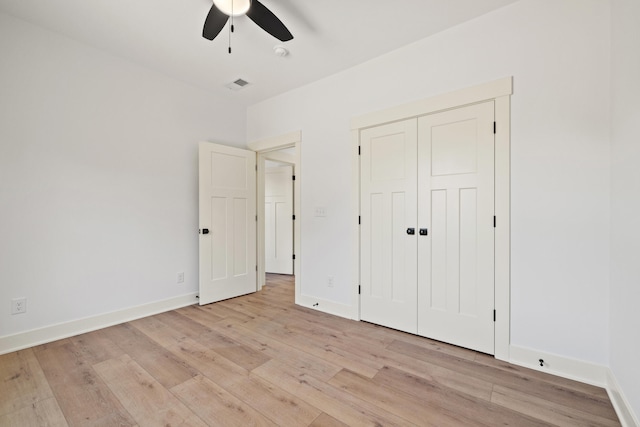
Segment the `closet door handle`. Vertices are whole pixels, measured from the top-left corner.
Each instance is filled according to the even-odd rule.
[[[423,228],[419,229],[419,235],[423,236],[427,236],[428,234],[428,229],[426,228]]]
[[[209,229],[205,228],[203,229],[202,230],[202,234],[209,234],[210,230],[209,232]]]
[[[407,228],[406,233],[409,235],[415,235],[415,228]]]

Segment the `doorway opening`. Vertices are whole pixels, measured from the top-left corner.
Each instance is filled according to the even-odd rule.
[[[293,211],[293,180],[294,174],[293,163],[278,161],[267,158],[265,162],[265,215],[264,219],[265,225],[265,273],[272,274],[294,275],[293,245],[293,225],[295,218]],[[292,149],[285,149],[273,153],[286,153]]]
[[[257,152],[257,210],[258,214],[257,235],[257,267],[258,271],[257,282],[257,290],[261,290],[266,282],[267,265],[266,260],[267,251],[266,226],[265,220],[267,214],[266,209],[265,176],[268,168],[277,164],[283,164],[291,167],[291,181],[293,189],[292,200],[292,238],[293,248],[291,257],[295,286],[295,298],[297,304],[300,291],[302,273],[301,268],[300,222],[301,202],[301,193],[300,180],[301,170],[300,165],[301,151],[301,132],[298,131],[276,137],[252,142],[248,144],[251,149]]]

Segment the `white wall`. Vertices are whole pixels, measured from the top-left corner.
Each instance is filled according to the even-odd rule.
[[[638,307],[640,300],[640,132],[638,128],[640,121],[640,34],[640,3],[636,0],[613,0],[612,5],[612,115],[611,234],[611,368],[636,415],[640,417],[640,335],[638,331],[640,324],[640,311]]]
[[[609,66],[610,36],[608,3],[600,0],[524,0],[331,77],[252,106],[248,111],[248,140],[256,140],[302,129],[302,293],[348,305],[355,279],[349,275],[352,263],[349,232],[356,222],[352,215],[349,121],[354,116],[512,75],[515,86],[512,102],[512,344],[604,365],[608,364],[609,316]],[[313,218],[314,206],[326,206],[327,218]],[[327,274],[336,277],[333,289],[326,286]]]
[[[15,333],[197,292],[197,141],[212,140],[238,145],[244,143],[245,111],[233,104],[216,102],[205,92],[0,13],[0,249],[0,337]],[[27,314],[10,315],[10,298],[28,297]],[[185,272],[185,284],[176,284],[176,272]]]

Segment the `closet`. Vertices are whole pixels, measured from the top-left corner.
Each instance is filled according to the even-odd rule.
[[[494,337],[495,305],[494,301],[495,231],[495,100],[483,102],[360,129],[359,135],[360,155],[360,282],[360,319],[487,353],[494,354]]]

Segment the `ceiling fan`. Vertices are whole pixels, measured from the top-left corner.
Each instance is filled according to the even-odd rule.
[[[293,36],[283,23],[267,8],[259,0],[213,0],[213,4],[205,21],[203,32],[203,37],[209,40],[213,40],[220,32],[231,16],[232,20],[231,30],[233,33],[233,17],[237,16],[246,15],[259,26],[268,33],[283,42],[293,39]]]

